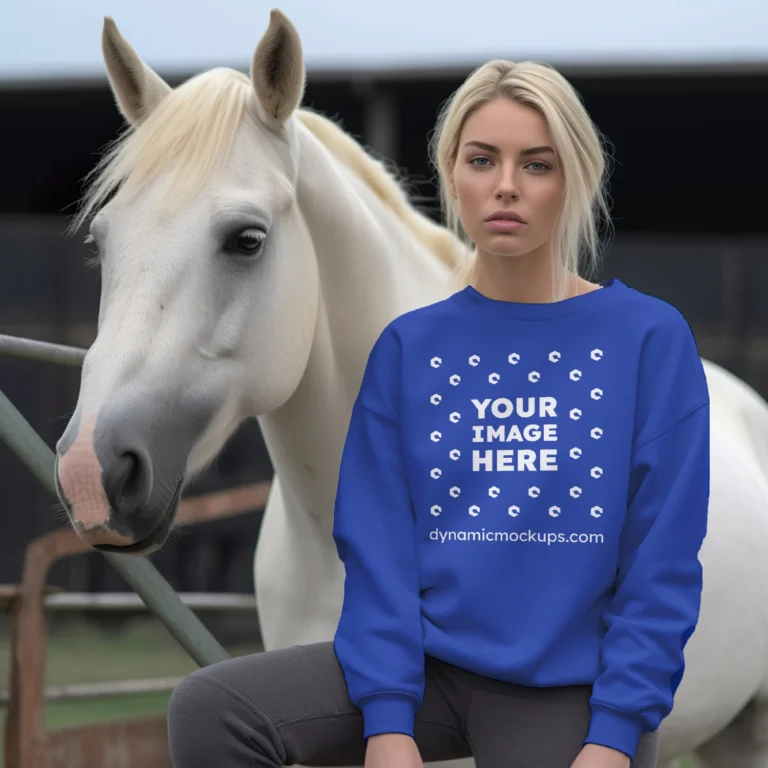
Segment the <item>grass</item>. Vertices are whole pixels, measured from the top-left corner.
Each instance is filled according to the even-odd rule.
[[[159,622],[144,618],[135,620],[114,636],[105,634],[84,623],[71,624],[65,629],[52,633],[47,648],[46,686],[118,680],[184,676],[198,668]],[[45,707],[45,727],[50,730],[97,722],[120,721],[165,713],[170,693],[151,693],[90,700],[51,703]],[[0,675],[7,681],[9,664],[9,638],[7,634],[0,635]],[[247,645],[228,647],[227,651],[233,656],[260,651],[260,646],[255,642]],[[2,745],[6,710],[0,710],[0,768],[3,764]],[[4,681],[0,686],[5,689],[8,683]]]
[[[154,694],[134,695],[125,697],[76,702],[63,702],[51,704],[46,708],[45,726],[48,731],[88,723],[118,721],[164,714],[167,708],[169,694],[153,693]]]

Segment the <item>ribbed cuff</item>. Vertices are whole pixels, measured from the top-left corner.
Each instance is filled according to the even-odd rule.
[[[411,696],[390,693],[371,696],[361,701],[359,707],[363,713],[364,725],[364,738],[385,733],[400,733],[414,737],[414,722],[417,703]]]
[[[633,760],[642,730],[637,720],[610,709],[593,705],[590,726],[585,743],[593,743],[614,749],[623,752]]]

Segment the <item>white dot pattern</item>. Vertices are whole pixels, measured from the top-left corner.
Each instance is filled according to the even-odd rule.
[[[558,420],[566,419],[584,425],[578,429],[582,434],[578,444],[565,447],[561,460],[575,464],[580,462],[592,441],[599,441],[604,435],[604,426],[595,405],[605,397],[604,386],[597,386],[591,367],[603,360],[604,351],[594,347],[587,356],[568,360],[561,350],[553,349],[540,358],[530,361],[530,370],[525,370],[523,355],[511,350],[500,359],[510,366],[506,379],[498,360],[487,360],[490,370],[482,374],[483,358],[474,353],[465,358],[468,373],[474,370],[480,372],[484,380],[495,387],[502,384],[509,389],[514,389],[514,380],[522,376],[537,387],[546,387],[551,377],[556,375],[559,392],[570,386],[579,389],[577,398],[586,404],[559,413]],[[486,488],[486,499],[504,501],[501,507],[488,507],[488,513],[498,510],[512,518],[525,518],[527,512],[539,513],[540,508],[535,501],[542,495],[542,488],[532,482],[517,492],[520,498],[505,498],[505,491],[496,484]],[[430,471],[430,477],[437,481],[431,495],[437,501],[429,506],[430,515],[437,517],[445,512],[445,503],[437,503],[441,497],[447,501],[463,497],[462,488],[451,482],[451,462],[459,462],[464,453],[454,444],[442,455],[449,459],[445,467],[433,466]],[[603,467],[588,461],[584,466],[583,483],[562,490],[562,502],[546,506],[546,514],[553,518],[567,515],[569,502],[593,495],[592,490],[598,488],[605,472]],[[468,412],[453,410],[447,413],[441,409],[434,411],[443,413],[429,435],[430,442],[439,443],[447,437],[449,441],[459,440],[457,429],[464,416],[471,420],[475,415],[474,408],[467,399]],[[462,386],[461,360],[448,375],[438,372],[444,361],[440,355],[429,358],[429,365],[435,372],[434,390],[430,398],[431,405],[440,406],[448,393],[443,391],[446,381],[451,389]],[[463,508],[473,518],[484,514],[479,499],[464,499]],[[601,504],[587,503],[588,514],[595,521],[606,513]],[[473,483],[473,494],[480,490],[482,483]],[[499,398],[507,396],[500,386]],[[588,379],[588,388],[584,387],[585,375]],[[589,423],[584,419],[588,412]]]

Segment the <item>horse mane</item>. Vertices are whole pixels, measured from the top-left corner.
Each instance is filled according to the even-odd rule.
[[[380,161],[371,156],[355,139],[332,120],[317,112],[302,107],[297,113],[300,120],[331,154],[353,171],[398,217],[416,239],[450,268],[455,268],[459,265],[458,258],[460,247],[450,232],[436,224],[413,207],[406,192],[390,170]]]
[[[86,191],[70,230],[76,230],[111,197],[130,198],[138,194],[163,173],[171,162],[175,167],[163,200],[165,205],[173,207],[192,197],[201,188],[220,160],[228,154],[242,120],[252,88],[250,79],[242,73],[226,68],[215,68],[190,79],[166,95],[144,119],[130,127],[109,146],[100,161],[86,177]],[[367,153],[362,146],[333,121],[316,112],[303,108],[297,112],[298,118],[331,154],[355,173],[395,214],[419,242],[437,258],[451,268],[459,267],[461,247],[454,237],[412,206],[404,189],[384,164]]]

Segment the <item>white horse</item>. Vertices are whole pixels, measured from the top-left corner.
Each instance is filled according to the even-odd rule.
[[[403,312],[441,299],[457,288],[454,271],[466,263],[467,252],[452,235],[415,211],[389,172],[329,120],[300,108],[305,75],[299,36],[283,14],[273,11],[268,30],[255,49],[250,78],[229,70],[208,71],[173,90],[143,62],[107,18],[102,36],[105,62],[117,104],[133,128],[99,170],[83,218],[101,207],[90,226],[103,273],[98,335],[86,358],[77,408],[56,450],[74,527],[100,547],[134,543],[134,552],[161,546],[171,526],[181,481],[210,463],[239,422],[258,417],[276,473],[255,557],[255,587],[266,649],[332,638],[342,602],[343,573],[331,536],[336,477],[348,420],[370,347],[385,324]],[[768,745],[761,737],[768,683],[768,565],[763,558],[768,551],[768,406],[745,384],[707,363],[712,400],[712,489],[709,533],[703,549],[705,584],[701,622],[687,649],[688,667],[672,714],[663,725],[661,765],[698,749],[708,768],[768,768]]]

